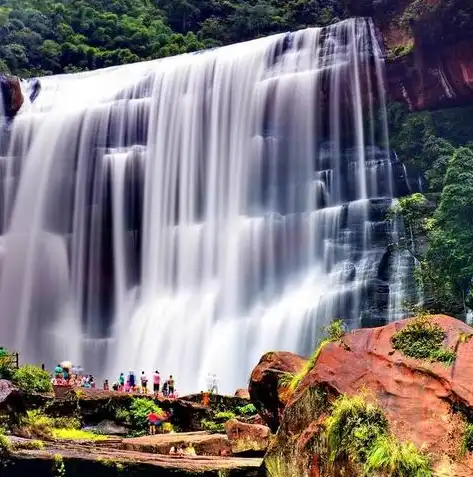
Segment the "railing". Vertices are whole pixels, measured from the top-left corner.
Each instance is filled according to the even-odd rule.
[[[0,367],[6,366],[11,367],[17,369],[19,368],[19,353],[10,353],[5,350],[2,348],[0,348]]]

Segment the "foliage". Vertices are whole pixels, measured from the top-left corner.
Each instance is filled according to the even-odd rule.
[[[10,441],[7,436],[6,436],[2,433],[0,433],[0,456],[7,454],[10,452],[12,447]]]
[[[52,435],[55,439],[72,440],[77,440],[100,441],[105,440],[108,438],[102,435],[91,432],[78,429],[72,429],[61,428],[52,430]]]
[[[286,389],[288,393],[293,393],[303,379],[314,367],[324,347],[331,342],[341,341],[345,333],[345,325],[343,320],[335,319],[328,326],[324,328],[325,338],[319,344],[308,360],[300,371],[294,374],[292,373],[286,373],[281,376],[279,380],[279,386]]]
[[[370,448],[367,454],[365,466],[365,470],[368,475],[372,475],[372,473],[379,473],[388,477],[428,477],[433,475],[431,464],[427,456],[418,451],[414,444],[410,442],[400,442],[391,436],[380,436]]]
[[[15,370],[14,363],[9,352],[2,347],[0,347],[0,379],[12,380]]]
[[[129,425],[131,425],[131,416],[130,412],[126,409],[122,408],[117,408],[115,412],[115,420],[119,423]]]
[[[52,419],[52,426],[56,428],[69,429],[79,429],[81,428],[81,424],[80,420],[74,417],[73,417],[67,416],[69,417],[57,417]]]
[[[52,387],[49,374],[40,368],[32,365],[25,365],[16,370],[13,376],[13,381],[21,390],[32,392],[48,392],[52,391]]]
[[[223,422],[223,423],[235,418],[236,417],[235,413],[234,413],[230,411],[225,411],[221,412],[217,412],[214,416],[214,420],[217,422]]]
[[[334,402],[332,411],[326,422],[326,434],[332,462],[339,458],[350,456],[360,463],[365,462],[366,458],[366,454],[378,437],[386,434],[388,429],[388,422],[384,414],[380,408],[367,402],[365,396],[361,395],[350,397],[346,395],[342,395]]]
[[[224,423],[220,422],[216,422],[212,420],[202,419],[201,424],[202,429],[211,433],[223,433],[225,430]]]
[[[52,473],[53,477],[66,477],[66,471],[62,455],[56,454],[54,457],[53,465],[53,469]]]
[[[30,434],[37,437],[47,439],[52,437],[52,433],[54,425],[54,419],[50,417],[45,415],[41,410],[29,410],[25,416],[21,419],[20,423],[22,428],[24,429]]]
[[[154,401],[144,398],[134,398],[130,408],[130,423],[134,430],[141,431],[146,431],[149,425],[148,420],[148,416],[150,413],[154,413],[158,415],[162,415],[163,411],[160,407],[156,405]]]
[[[248,404],[244,406],[241,406],[236,408],[236,414],[243,416],[253,416],[257,414],[257,410],[255,406],[251,403]]]
[[[168,422],[164,422],[166,423],[163,423],[162,428],[163,433],[172,433],[176,432],[175,428],[172,423]]]
[[[445,331],[437,324],[432,322],[429,316],[421,314],[410,321],[407,325],[392,336],[391,340],[393,348],[403,353],[405,356],[417,359],[423,359],[445,363],[447,365],[452,365],[456,358],[456,354],[454,350],[446,349],[442,345],[446,337]]]
[[[346,16],[343,0],[289,0],[285,3],[274,0],[160,0],[153,2],[141,0],[0,0],[0,71],[26,76],[79,71],[164,57],[237,42],[270,34],[303,28],[309,26],[330,24]]]
[[[462,442],[461,451],[462,455],[467,454],[465,453],[469,452],[473,451],[473,424],[471,423],[467,423],[465,429],[465,431]]]

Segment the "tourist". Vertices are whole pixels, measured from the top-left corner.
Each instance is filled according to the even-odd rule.
[[[164,397],[168,397],[168,382],[166,379],[163,384],[162,392]]]
[[[177,454],[177,450],[176,450],[175,446],[171,446],[169,453],[169,455],[175,455]]]
[[[161,379],[160,374],[158,370],[156,370],[153,376],[153,391],[155,395],[158,395],[160,389],[160,385]]]
[[[128,378],[127,379],[124,387],[124,391],[127,393],[130,392],[131,388],[130,387],[130,382]]]
[[[113,391],[117,392],[118,390],[119,392],[120,387],[118,383],[119,382],[114,382],[112,386]]]
[[[129,384],[130,392],[134,393],[136,390],[136,386],[135,375],[133,371],[130,371],[129,374],[128,378]]]
[[[204,407],[208,407],[210,403],[210,394],[209,392],[205,392],[204,394],[203,390],[201,393],[202,397],[202,404]]]
[[[63,377],[63,369],[58,363],[55,369],[55,375],[56,379],[62,379]]]
[[[183,449],[181,445],[179,445],[177,449],[177,453],[176,451],[177,456],[182,457],[184,454]]]
[[[105,391],[109,391],[109,384],[108,379],[105,379],[104,383],[103,388]]]
[[[195,449],[192,443],[189,443],[186,450],[186,455],[191,456],[196,456],[197,454]]]
[[[94,382],[94,377],[91,375],[89,375],[89,383],[91,388],[95,389],[96,385],[95,380]]]
[[[124,373],[120,373],[119,379],[118,382],[120,387],[120,391],[124,391],[125,379]]]
[[[217,375],[215,374],[213,374],[212,379],[212,388],[211,392],[214,394],[218,394],[218,382]]]
[[[158,421],[159,423],[159,418],[156,413],[152,412],[148,415],[149,429],[149,434],[151,435],[155,435],[156,433],[156,428]]]
[[[141,378],[141,382],[142,392],[143,394],[147,394],[148,390],[147,389],[148,379],[144,371],[142,371]]]
[[[168,392],[170,397],[174,397],[175,386],[175,382],[173,377],[171,374],[168,381]]]

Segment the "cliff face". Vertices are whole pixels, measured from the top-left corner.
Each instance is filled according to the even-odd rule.
[[[407,103],[411,110],[433,109],[467,104],[473,102],[473,7],[470,0],[387,0],[348,0],[348,7],[352,15],[372,16],[383,37],[388,59],[387,64],[388,87],[390,100]]]

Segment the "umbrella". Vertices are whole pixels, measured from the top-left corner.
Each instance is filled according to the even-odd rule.
[[[67,369],[71,369],[72,367],[72,363],[69,361],[64,361],[60,363],[60,366],[63,368]]]

